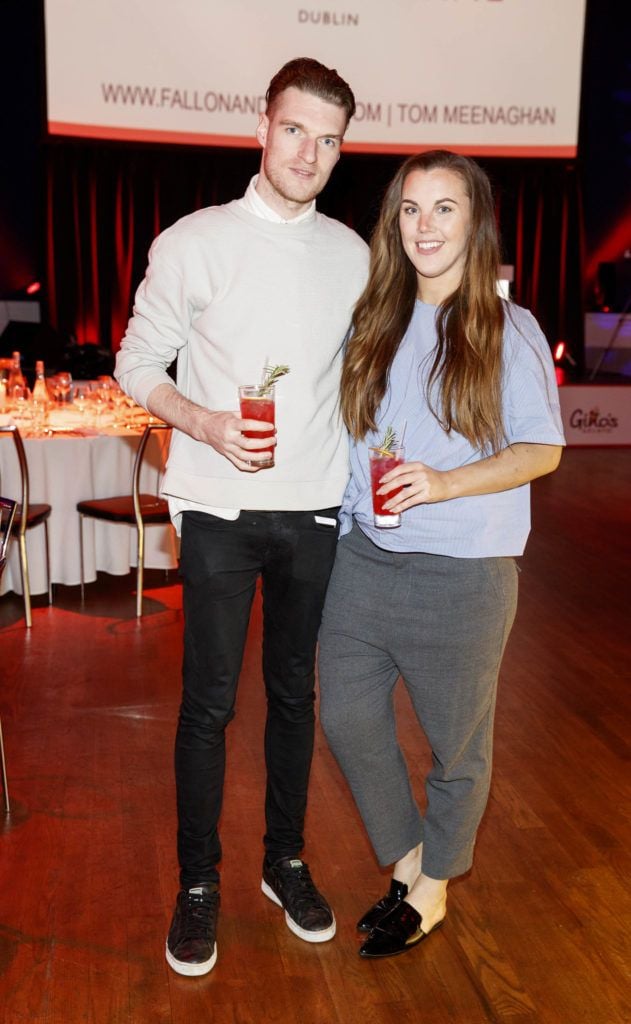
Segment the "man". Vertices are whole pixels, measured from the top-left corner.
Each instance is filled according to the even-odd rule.
[[[215,962],[221,849],[217,828],[223,794],[226,726],[231,719],[256,580],[261,576],[264,612],[263,671],[268,705],[265,738],[267,777],[262,891],[285,911],[287,927],[307,942],[322,942],[334,937],[336,919],[300,857],[314,729],[314,659],[321,612],[337,539],[337,512],[347,480],[347,442],[337,410],[343,339],[367,274],[368,248],[349,228],[317,213],[314,204],[339,158],[341,142],[355,107],[352,91],[336,72],[303,57],[286,64],[271,81],[256,134],[263,149],[260,170],[242,199],[188,215],[156,239],[117,362],[116,376],[129,395],[175,427],[164,484],[175,525],[182,531],[181,565],[185,624],[182,697],[175,752],[181,887],[167,940],[166,961],[181,975],[200,975],[211,970]],[[243,436],[266,426],[236,414],[238,385],[256,382],[268,364],[290,367],[276,386],[277,443],[273,468],[263,468],[269,439]],[[177,388],[165,372],[177,355]]]

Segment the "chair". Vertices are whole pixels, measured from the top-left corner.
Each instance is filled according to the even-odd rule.
[[[17,507],[17,503],[14,500],[0,497],[0,579],[6,563],[6,554]]]
[[[15,501],[0,497],[0,579],[6,562],[6,553],[17,505]],[[0,719],[0,756],[3,785],[4,802],[6,814],[10,814],[10,806],[2,728]]]
[[[52,589],[50,565],[48,526],[47,521],[51,513],[51,506],[47,504],[30,504],[29,499],[29,476],[26,455],[22,439],[18,427],[12,423],[11,425],[0,426],[0,434],[12,434],[18,460],[20,475],[21,502],[17,507],[13,524],[19,544],[19,552],[26,626],[29,629],[32,625],[30,589],[26,535],[27,531],[43,524],[45,533],[45,543],[48,593],[48,602],[52,605]]]
[[[137,532],[137,583],[136,614],[138,618],[142,616],[143,583],[144,569],[144,540],[145,526],[164,524],[170,522],[170,518],[167,501],[152,494],[140,494],[140,475],[147,444],[153,431],[171,429],[166,423],[151,423],[145,428],[136,454],[133,469],[130,495],[82,501],[77,504],[80,522],[81,597],[84,601],[84,563],[83,524],[86,517],[108,522],[136,526]]]

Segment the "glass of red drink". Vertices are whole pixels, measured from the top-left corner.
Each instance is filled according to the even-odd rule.
[[[404,462],[404,449],[401,445],[386,451],[374,448],[369,449],[371,483],[374,520],[375,526],[383,528],[399,527],[401,520],[401,513],[394,513],[384,507],[384,503],[400,493],[404,486],[390,491],[386,494],[380,494],[376,493],[381,484],[382,477],[391,470]]]
[[[274,385],[245,385],[239,387],[239,395],[240,413],[242,418],[271,424],[273,429],[275,422],[275,396]],[[257,461],[257,465],[267,468],[274,465],[274,446],[256,449],[256,454],[263,454],[267,456],[264,461]],[[245,437],[262,439],[274,436],[274,430],[266,431],[242,431]]]

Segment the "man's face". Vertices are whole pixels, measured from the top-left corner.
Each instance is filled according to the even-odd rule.
[[[343,108],[290,86],[278,96],[268,116],[262,114],[257,131],[257,138],[264,149],[257,187],[259,194],[276,212],[287,219],[297,216],[324,188],[340,155],[340,148],[346,126],[346,113]]]

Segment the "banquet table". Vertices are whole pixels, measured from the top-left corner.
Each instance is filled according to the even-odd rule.
[[[76,507],[78,501],[131,493],[131,481],[134,458],[143,432],[143,424],[139,421],[130,428],[60,429],[44,436],[23,435],[30,480],[30,503],[49,503],[53,507],[48,523],[52,583],[74,585],[80,583],[79,517]],[[136,565],[136,528],[128,526],[84,519],[85,583],[94,582],[99,571],[124,576]],[[168,524],[146,527],[145,538],[145,568],[172,569],[177,566],[178,546],[173,527]],[[140,487],[143,492],[158,494],[170,435],[168,431],[156,431],[150,437],[141,472]],[[45,535],[43,526],[27,531],[27,543],[31,594],[46,593]],[[11,434],[0,435],[0,492],[5,497],[20,498],[19,467]],[[17,542],[11,539],[7,562],[0,584],[0,595],[9,591],[22,592]]]

